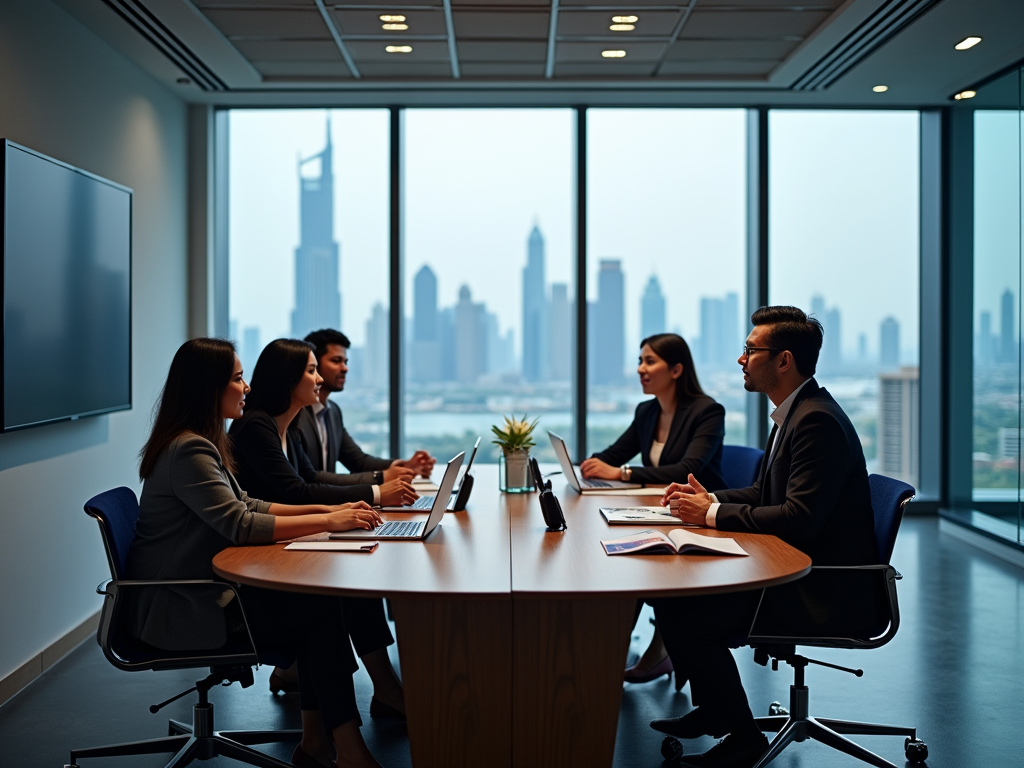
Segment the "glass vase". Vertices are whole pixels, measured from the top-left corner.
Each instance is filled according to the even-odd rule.
[[[499,488],[501,492],[512,493],[527,493],[533,491],[534,487],[529,475],[529,450],[521,449],[507,452],[503,451],[499,457]]]

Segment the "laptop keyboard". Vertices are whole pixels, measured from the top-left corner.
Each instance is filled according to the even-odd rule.
[[[432,494],[428,496],[422,496],[407,508],[419,510],[429,510],[432,506],[435,498]]]
[[[601,480],[585,480],[584,483],[587,487],[596,488],[611,488],[613,487],[611,483]]]
[[[402,521],[390,521],[375,529],[374,534],[378,536],[414,536],[419,534],[423,524],[422,522]]]

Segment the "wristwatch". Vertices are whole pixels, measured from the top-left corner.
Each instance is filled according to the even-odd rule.
[[[373,471],[373,476],[374,484],[381,485],[385,482],[384,473],[381,469]]]
[[[621,481],[625,482],[629,482],[631,478],[632,470],[628,465],[625,464],[620,467],[620,477]]]

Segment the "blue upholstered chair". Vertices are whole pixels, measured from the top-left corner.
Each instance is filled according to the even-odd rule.
[[[728,445],[723,445],[722,462],[722,474],[726,484],[725,488],[745,488],[751,486],[757,480],[764,454],[764,450],[744,446]]]

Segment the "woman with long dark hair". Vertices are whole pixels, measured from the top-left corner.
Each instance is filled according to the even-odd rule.
[[[141,580],[215,579],[210,561],[227,546],[268,543],[324,531],[372,529],[381,519],[366,503],[287,505],[253,499],[241,490],[232,473],[234,462],[223,420],[241,418],[249,389],[231,342],[199,337],[183,344],[173,358],[149,439],[141,452],[140,477],[144,482],[135,537],[128,554],[127,577]],[[350,649],[336,641],[346,633],[345,619],[339,600],[242,586],[240,593],[258,655],[261,648],[289,649],[298,657],[298,683],[303,735],[291,761],[301,768],[336,765],[363,768],[379,766],[362,739],[351,673],[357,668]],[[232,591],[214,588],[201,595],[181,589],[156,587],[139,594],[134,607],[135,635],[145,642],[163,649],[217,649],[229,644],[245,629]]]
[[[331,484],[331,478],[344,479],[335,473],[316,472],[303,447],[300,434],[290,427],[301,409],[317,402],[321,382],[313,347],[309,342],[290,339],[279,339],[270,343],[259,355],[251,380],[252,389],[244,416],[232,423],[230,430],[237,467],[236,475],[242,487],[259,498],[284,504],[335,503],[357,499],[390,505],[410,503],[418,497],[410,483],[402,478],[386,482],[376,490],[368,485]],[[382,598],[343,598],[343,604],[349,633],[356,650],[374,684],[369,714],[374,717],[404,717],[404,692],[392,666],[387,649],[394,641],[386,620]],[[294,670],[275,669],[270,682],[272,691],[290,691],[294,685]]]
[[[685,481],[691,472],[709,491],[725,488],[721,467],[722,449],[725,431],[725,409],[702,391],[698,380],[689,347],[684,339],[677,334],[661,333],[642,340],[637,372],[644,393],[655,397],[638,404],[632,423],[614,444],[580,463],[585,478],[612,479],[659,485]],[[674,671],[657,629],[650,645],[637,663],[625,671],[625,681],[636,683],[646,682]],[[627,463],[639,453],[642,466],[632,466]],[[681,688],[685,681],[676,677],[676,688]]]

